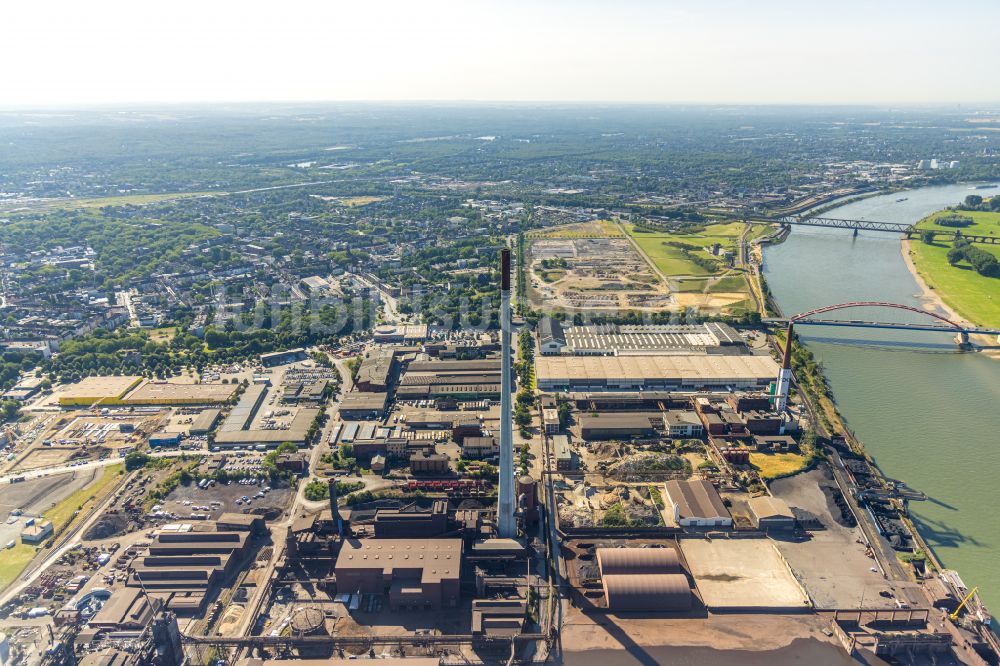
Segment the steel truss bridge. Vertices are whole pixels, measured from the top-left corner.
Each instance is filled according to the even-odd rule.
[[[1000,335],[1000,329],[993,329],[963,326],[939,314],[912,306],[887,302],[849,302],[822,307],[798,314],[788,318],[772,318],[764,319],[766,323],[787,324],[789,327],[803,325],[835,326],[886,329],[942,332],[962,335],[964,340],[970,334]],[[937,322],[923,324],[919,323],[900,323],[864,320],[811,319],[812,316],[824,313],[860,307],[875,307],[901,310],[920,314],[934,319]]]
[[[994,244],[1000,244],[1000,236],[972,235],[963,234],[960,229],[916,229],[916,225],[875,221],[801,216],[788,216],[779,218],[747,218],[743,221],[752,224],[773,224],[821,227],[859,231],[868,231],[892,233],[904,235],[908,238],[927,232],[931,233],[935,238],[941,236],[958,239],[962,238],[971,242]]]

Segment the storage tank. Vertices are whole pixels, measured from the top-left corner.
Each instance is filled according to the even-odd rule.
[[[517,480],[517,494],[520,507],[523,513],[523,517],[526,524],[532,524],[538,521],[538,497],[537,482],[530,475],[522,475]]]
[[[326,634],[325,621],[325,614],[320,608],[313,606],[305,606],[293,612],[290,621],[291,627],[294,635],[301,636],[321,635]]]
[[[314,606],[304,606],[294,611],[290,618],[290,625],[293,635],[298,637],[311,636],[328,636],[325,620],[325,613],[321,608]],[[308,644],[299,646],[297,650],[299,658],[321,659],[329,657],[332,653],[333,644]]]

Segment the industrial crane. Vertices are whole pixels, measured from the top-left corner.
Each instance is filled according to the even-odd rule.
[[[957,619],[959,614],[962,609],[978,590],[978,587],[974,587],[966,596],[961,602],[956,609],[950,616],[950,619],[954,621]]]

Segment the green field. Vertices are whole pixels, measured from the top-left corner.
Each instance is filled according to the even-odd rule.
[[[1000,278],[980,276],[965,260],[954,266],[948,263],[947,254],[954,242],[939,236],[931,246],[916,238],[910,241],[913,262],[924,281],[950,307],[967,320],[981,326],[1000,327]],[[946,210],[934,214],[918,223],[917,229],[948,230],[934,222],[938,217],[955,214],[971,218],[976,222],[968,227],[960,228],[963,234],[1000,236],[1000,213],[973,211],[952,211]],[[975,246],[1000,258],[1000,244],[994,245],[977,243]]]
[[[766,480],[788,476],[800,470],[806,466],[806,459],[804,455],[793,453],[750,453],[750,463],[758,472],[760,476]]]
[[[659,269],[667,276],[684,275],[701,276],[722,274],[728,268],[720,262],[718,270],[710,271],[687,259],[681,249],[665,244],[669,242],[678,242],[703,248],[709,247],[718,241],[722,248],[734,251],[743,229],[743,224],[739,222],[706,226],[703,232],[690,234],[661,232],[647,232],[637,229],[631,224],[623,225],[626,231]],[[704,257],[714,259],[706,251]]]
[[[36,551],[35,546],[18,543],[13,548],[0,551],[0,590],[6,589],[21,573],[34,557]]]
[[[919,274],[931,289],[949,306],[966,319],[980,326],[1000,327],[1000,278],[983,277],[964,261],[955,266],[948,264],[947,255],[952,243],[937,241],[932,246],[917,240],[912,240],[910,244],[914,264]],[[1000,245],[976,245],[1000,258]]]
[[[993,236],[1000,237],[1000,213],[980,211],[944,210],[936,213],[922,220],[916,225],[918,229],[932,229],[936,231],[954,231],[953,228],[943,226],[935,223],[937,219],[954,215],[973,219],[974,224],[958,229],[964,234]]]
[[[710,285],[708,289],[709,293],[726,293],[748,291],[748,286],[745,278],[741,275],[728,275],[719,279]]]

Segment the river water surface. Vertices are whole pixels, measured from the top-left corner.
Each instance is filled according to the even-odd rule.
[[[910,509],[922,534],[946,567],[957,569],[968,586],[978,585],[988,608],[1000,615],[1000,361],[979,353],[958,353],[948,334],[800,326],[796,330],[824,366],[839,408],[884,473],[928,494],[931,501],[911,502]],[[920,289],[903,260],[897,235],[862,231],[857,238],[849,231],[796,226],[784,243],[764,249],[764,276],[786,317],[824,305],[855,301],[884,301],[921,307]],[[927,188],[858,201],[824,213],[825,217],[911,223],[941,208],[959,203],[973,189],[965,185]],[[822,315],[836,319],[868,319],[886,321],[932,321],[920,315],[889,309],[854,309]]]

